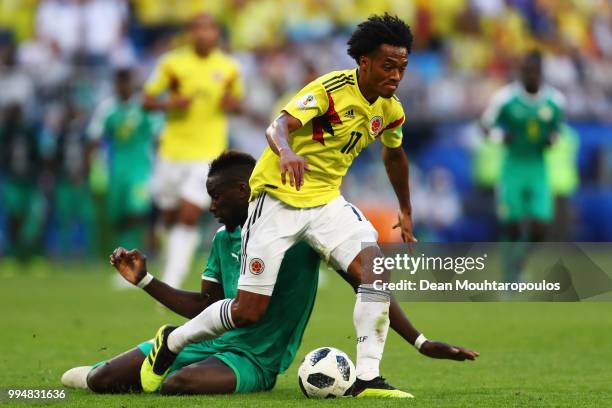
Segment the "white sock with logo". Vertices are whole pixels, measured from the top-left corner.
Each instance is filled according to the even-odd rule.
[[[234,299],[223,299],[210,305],[195,317],[170,333],[168,337],[168,347],[173,353],[178,354],[188,343],[195,343],[216,338],[220,336],[227,331],[235,328],[231,314],[231,306]]]
[[[176,224],[170,230],[166,247],[166,260],[162,280],[171,287],[177,288],[181,286],[191,266],[192,259],[199,242],[199,233],[197,227],[183,224]]]
[[[389,318],[390,295],[386,292],[374,289],[373,285],[363,284],[359,286],[354,311],[353,319],[357,336],[357,348],[356,371],[357,378],[367,381],[372,379],[380,375],[379,368],[390,323]]]

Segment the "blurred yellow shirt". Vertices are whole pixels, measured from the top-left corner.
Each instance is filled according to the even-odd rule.
[[[169,92],[193,99],[187,110],[168,111],[166,115],[166,124],[161,137],[159,152],[161,157],[172,160],[213,160],[228,147],[228,120],[226,112],[221,108],[221,102],[226,90],[235,97],[242,98],[243,88],[237,61],[219,50],[214,50],[205,58],[198,56],[191,47],[185,46],[169,52],[162,57],[155,71],[145,85],[145,93],[154,97]]]
[[[225,25],[229,32],[229,40],[232,49],[241,50],[248,50],[262,48],[272,48],[280,46],[284,43],[285,37],[283,29],[285,17],[283,13],[284,1],[274,0],[245,1],[240,7],[226,7],[221,19]]]
[[[343,178],[354,159],[368,145],[378,139],[387,147],[396,148],[402,145],[402,127],[404,116],[402,105],[397,97],[385,98],[380,97],[373,103],[369,103],[362,94],[358,86],[356,69],[330,72],[308,84],[289,101],[283,110],[300,121],[302,126],[289,135],[289,144],[295,153],[305,158],[311,170],[305,172],[304,183],[299,192],[287,181],[286,185],[282,184],[278,157],[268,146],[257,163],[250,180],[252,200],[264,191],[292,207],[305,208],[325,205],[340,195],[340,186]]]
[[[19,43],[32,37],[34,30],[34,24],[37,0],[0,0],[0,26],[13,32],[15,36],[15,40]]]
[[[139,22],[144,25],[159,25],[171,23],[184,22],[195,15],[205,11],[210,11],[206,6],[208,2],[201,0],[133,0],[136,16]]]
[[[456,23],[455,23],[457,16],[467,8],[467,0],[438,0],[434,1],[426,0],[417,0],[416,4],[429,11],[432,17],[432,29],[435,34],[442,37],[450,36],[454,34]]]

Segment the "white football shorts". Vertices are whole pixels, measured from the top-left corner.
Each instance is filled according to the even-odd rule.
[[[152,183],[153,198],[158,207],[163,210],[169,210],[178,208],[181,200],[187,201],[203,209],[209,208],[211,201],[206,189],[206,184],[209,168],[209,161],[174,161],[165,159],[158,157],[154,172]]]
[[[248,217],[242,229],[242,251],[240,276],[238,282],[238,289],[269,296],[272,294],[280,266],[286,251],[299,240],[304,240],[335,268],[346,271],[351,263],[364,247],[377,245],[378,233],[360,210],[340,196],[326,205],[309,208],[294,208],[265,193],[263,193],[249,204]]]

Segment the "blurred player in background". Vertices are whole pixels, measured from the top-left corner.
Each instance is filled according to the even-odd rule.
[[[8,220],[8,241],[7,255],[16,257],[21,260],[25,260],[34,255],[40,254],[42,233],[45,220],[46,202],[39,185],[40,174],[43,166],[43,159],[35,125],[26,118],[21,104],[15,102],[7,105],[0,113],[0,174],[4,176],[0,188],[0,204],[3,208]]]
[[[554,206],[545,159],[545,150],[557,139],[563,120],[564,97],[555,89],[542,83],[542,55],[535,51],[526,55],[521,63],[519,81],[509,84],[497,92],[483,115],[482,122],[485,129],[494,139],[504,141],[505,151],[498,186],[497,208],[498,216],[503,226],[503,238],[511,242],[522,241],[542,241],[546,239],[548,227],[554,217]],[[527,247],[523,245],[510,246],[503,268],[506,281],[516,281],[524,263]]]
[[[304,242],[299,242],[289,249],[284,257],[273,297],[267,315],[256,324],[229,332],[217,339],[191,344],[181,351],[170,371],[165,377],[160,391],[164,394],[218,394],[266,391],[273,388],[278,374],[289,367],[296,355],[315,301],[320,263],[319,255]],[[216,301],[235,297],[240,271],[241,227],[246,221],[250,191],[248,181],[256,160],[248,154],[229,150],[212,162],[207,187],[212,199],[211,210],[223,225],[215,235],[207,266],[202,274],[201,292],[187,292],[173,288],[154,278],[145,285],[140,284],[146,292],[159,302],[180,315],[191,318]],[[69,387],[89,389],[99,393],[113,393],[141,391],[140,366],[154,345],[148,341],[107,361],[91,366],[76,367],[67,371],[62,377],[62,384]],[[111,263],[126,280],[133,284],[139,284],[147,275],[146,258],[138,251],[119,248],[111,255]],[[477,359],[479,353],[441,342],[427,341],[420,347],[420,352],[428,357],[460,361]],[[390,311],[391,327],[410,344],[414,344],[420,334],[407,318],[397,302],[392,300]],[[352,281],[349,276],[339,271],[344,280]],[[351,281],[355,289],[359,286]]]
[[[88,180],[90,165],[88,153],[88,143],[85,130],[87,119],[84,110],[75,103],[69,102],[58,109],[58,118],[47,118],[44,129],[45,149],[45,154],[51,165],[54,184],[53,197],[54,217],[57,224],[58,232],[56,245],[61,256],[73,256],[83,252],[79,245],[86,244],[87,254],[95,253],[96,244],[95,223],[95,209],[90,190]]]
[[[140,99],[134,92],[132,71],[126,68],[115,71],[115,96],[111,99],[103,102],[96,111],[88,130],[88,136],[95,145],[100,146],[105,140],[108,144],[109,170],[108,189],[106,199],[106,208],[109,218],[113,225],[116,246],[120,245],[132,248],[144,248],[148,216],[151,206],[150,181],[153,164],[153,146],[156,129],[155,121],[150,113],[143,109]]]
[[[558,138],[548,151],[546,157],[549,179],[552,193],[554,197],[555,207],[554,223],[550,227],[548,238],[550,241],[561,242],[569,240],[571,227],[574,215],[574,210],[572,206],[570,198],[574,195],[580,184],[580,179],[578,167],[578,153],[580,145],[580,139],[576,130],[567,124],[562,124]]]
[[[166,257],[162,279],[172,286],[180,286],[190,267],[192,258],[199,242],[198,221],[202,212],[210,203],[210,198],[204,189],[209,163],[228,147],[228,124],[227,113],[239,110],[243,91],[237,63],[217,48],[219,37],[219,28],[215,20],[208,14],[200,14],[190,20],[187,30],[190,44],[169,52],[161,58],[154,73],[145,85],[143,106],[148,109],[163,111],[166,115],[166,125],[161,136],[158,158],[153,179],[153,189],[154,199],[162,212],[165,223],[169,230],[166,245]]]
[[[348,41],[348,53],[356,62],[359,68],[332,72],[316,79],[296,94],[266,131],[269,146],[258,161],[250,180],[251,200],[248,219],[242,231],[242,248],[241,271],[236,298],[216,302],[186,324],[176,329],[165,327],[158,332],[157,345],[142,365],[141,378],[146,391],[156,390],[177,354],[189,343],[216,338],[228,331],[258,322],[266,313],[284,254],[298,240],[304,239],[336,268],[346,271],[359,285],[354,312],[354,322],[357,334],[357,379],[353,392],[356,396],[411,398],[411,394],[395,389],[380,376],[379,367],[389,326],[389,291],[375,289],[374,280],[386,281],[386,274],[378,276],[373,273],[373,258],[382,256],[375,229],[359,210],[341,196],[340,185],[353,160],[366,147],[379,138],[383,145],[383,160],[400,208],[398,225],[404,242],[413,242],[408,176],[408,161],[402,146],[403,108],[395,92],[404,75],[413,38],[409,27],[399,18],[386,15],[371,17],[359,25]],[[422,335],[417,342],[418,347],[426,339]]]

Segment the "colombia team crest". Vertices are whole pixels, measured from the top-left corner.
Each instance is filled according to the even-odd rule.
[[[377,115],[372,118],[369,123],[369,131],[372,136],[376,137],[382,129],[383,124],[383,120],[382,117]]]
[[[261,274],[264,270],[265,269],[265,265],[263,261],[259,258],[253,258],[249,263],[249,269],[252,274],[257,275]]]

